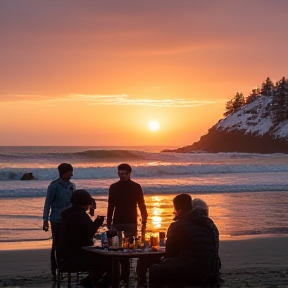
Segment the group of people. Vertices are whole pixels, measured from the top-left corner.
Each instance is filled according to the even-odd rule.
[[[77,188],[70,180],[73,175],[73,166],[68,163],[63,163],[58,166],[59,178],[51,182],[48,188],[43,211],[43,230],[49,231],[49,220],[52,234],[51,271],[55,281],[57,267],[72,271],[82,271],[89,270],[93,272],[81,281],[82,286],[102,287],[108,283],[103,280],[103,275],[109,275],[110,266],[105,257],[95,256],[80,247],[93,245],[93,237],[105,219],[99,216],[92,220],[91,216],[96,208],[96,202],[86,190]],[[164,284],[174,282],[177,288],[181,284],[208,283],[214,283],[219,279],[220,259],[218,254],[219,244],[219,232],[213,221],[208,217],[208,205],[201,199],[192,199],[189,194],[183,193],[176,196],[173,200],[175,218],[167,230],[166,251],[164,259],[157,263],[153,261],[138,261],[138,278],[141,283],[146,281],[146,272],[149,267],[149,281],[151,287],[160,287]],[[115,229],[119,231],[124,231],[126,237],[137,235],[137,206],[141,212],[142,230],[142,235],[145,235],[146,226],[148,215],[141,185],[131,180],[132,167],[128,164],[123,163],[118,166],[119,181],[111,185],[109,189],[107,216],[107,229]],[[130,264],[129,259],[124,259],[120,261],[121,267],[120,279],[128,288],[129,282]]]

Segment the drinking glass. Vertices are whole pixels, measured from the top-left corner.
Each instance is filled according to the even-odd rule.
[[[159,246],[159,235],[156,234],[158,233],[153,233],[150,237],[150,244],[152,248],[152,249],[157,250],[158,250]]]

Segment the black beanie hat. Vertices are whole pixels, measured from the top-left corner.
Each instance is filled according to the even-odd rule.
[[[93,205],[91,204],[96,202],[95,201],[87,191],[83,189],[76,189],[72,194],[71,199],[71,203],[74,205]]]
[[[58,168],[59,173],[60,177],[65,174],[65,173],[69,171],[73,171],[73,168],[71,164],[67,163],[63,163],[59,165]]]

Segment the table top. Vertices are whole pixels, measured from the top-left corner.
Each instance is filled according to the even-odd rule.
[[[117,256],[122,257],[129,257],[134,258],[132,257],[138,258],[144,256],[153,256],[151,255],[160,256],[164,256],[165,254],[165,250],[161,250],[155,251],[139,249],[130,250],[126,249],[103,249],[102,247],[88,246],[83,246],[82,249],[95,253],[103,255]]]

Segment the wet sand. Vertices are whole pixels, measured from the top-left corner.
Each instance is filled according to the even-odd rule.
[[[260,236],[247,239],[237,237],[223,240],[220,241],[220,255],[222,263],[222,274],[225,282],[220,286],[224,288],[253,287],[270,288],[275,287],[288,288],[288,235],[271,236],[271,235]],[[0,287],[7,287],[12,288],[20,287],[45,288],[56,287],[55,282],[51,281],[49,266],[49,257],[50,251],[48,242],[41,244],[40,249],[37,245],[33,247],[31,242],[24,246],[16,243],[3,246],[1,243],[0,260]],[[137,287],[137,283],[132,272],[130,287]],[[78,287],[76,281],[76,277],[74,277],[72,283],[72,287]],[[67,287],[67,282],[63,280],[61,287]]]

